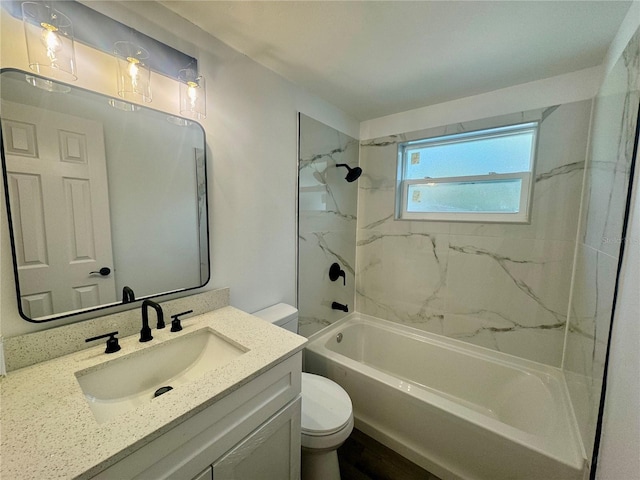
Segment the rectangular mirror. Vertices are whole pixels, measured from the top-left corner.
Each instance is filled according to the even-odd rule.
[[[207,283],[209,276],[207,193],[204,129],[195,122],[11,69],[0,71],[2,162],[19,311],[24,319],[36,322],[48,321],[129,302],[131,296],[122,294],[129,287],[137,300],[200,287]]]

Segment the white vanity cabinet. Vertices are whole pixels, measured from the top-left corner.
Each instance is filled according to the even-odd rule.
[[[94,476],[95,480],[154,479],[215,480],[298,480],[300,466],[301,356],[298,352],[168,431],[163,433],[128,456]]]
[[[299,478],[300,462],[300,426],[301,398],[290,404],[213,464],[213,480],[256,480],[295,479]]]

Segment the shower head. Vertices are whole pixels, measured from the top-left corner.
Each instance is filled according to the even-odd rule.
[[[350,183],[358,179],[362,173],[362,169],[359,167],[350,168],[347,164],[336,164],[336,167],[344,167],[348,169],[348,172],[345,178]]]

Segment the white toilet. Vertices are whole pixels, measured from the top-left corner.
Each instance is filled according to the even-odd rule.
[[[352,403],[346,391],[336,383],[324,377],[308,373],[302,373],[302,398],[301,433],[302,455],[301,476],[302,480],[340,480],[337,452],[337,448],[349,437],[354,425]],[[298,327],[298,311],[292,306],[280,303],[254,313],[256,316],[295,333]]]

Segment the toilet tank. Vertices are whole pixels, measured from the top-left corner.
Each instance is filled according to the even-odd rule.
[[[275,325],[286,329],[296,334],[298,330],[298,310],[292,306],[284,303],[280,303],[253,313],[256,316]]]

